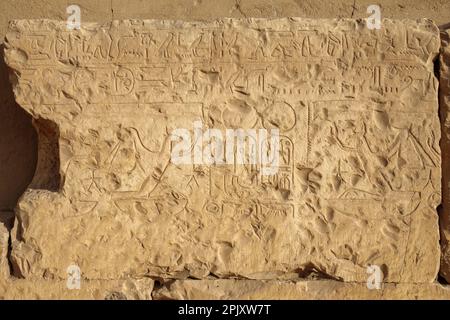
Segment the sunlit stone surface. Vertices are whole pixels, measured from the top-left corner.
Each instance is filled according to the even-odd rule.
[[[282,279],[318,275],[345,281],[366,283],[368,265],[379,265],[387,282],[433,282],[438,274],[440,251],[437,206],[440,202],[441,178],[437,84],[432,65],[440,46],[438,28],[429,20],[409,21],[383,20],[381,30],[368,30],[363,21],[347,20],[260,19],[229,19],[206,22],[139,20],[115,21],[110,24],[84,24],[81,30],[68,30],[64,22],[44,21],[14,21],[7,38],[6,60],[11,69],[17,102],[34,117],[40,138],[38,171],[30,189],[20,200],[13,234],[11,260],[15,275],[31,278],[65,279],[68,265],[77,264],[86,279],[119,279],[129,276],[156,276],[166,278],[218,278]],[[203,130],[279,129],[279,158],[275,174],[263,175],[261,164],[175,164],[171,159],[173,130],[183,128],[193,131],[195,121],[201,122]]]

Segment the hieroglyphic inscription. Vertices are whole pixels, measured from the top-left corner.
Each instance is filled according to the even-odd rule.
[[[245,20],[227,19],[208,23],[161,21],[115,21],[107,25],[87,24],[79,30],[68,31],[62,23],[50,21],[13,21],[7,39],[7,62],[16,74],[15,91],[18,103],[36,118],[45,118],[58,124],[61,183],[60,193],[31,189],[20,202],[12,256],[20,273],[28,278],[44,274],[60,276],[66,264],[76,261],[87,278],[115,278],[127,275],[150,275],[168,277],[242,277],[267,279],[318,272],[342,280],[365,282],[367,264],[381,265],[387,282],[426,282],[434,280],[439,262],[439,252],[436,207],[440,201],[440,174],[439,123],[437,113],[437,82],[432,69],[439,45],[438,29],[429,21],[384,21],[382,30],[366,30],[363,22],[352,20],[253,19]],[[177,165],[171,162],[170,132],[177,128],[192,128],[194,121],[201,121],[205,128],[226,129],[279,129],[279,167],[274,175],[262,175],[259,164]]]

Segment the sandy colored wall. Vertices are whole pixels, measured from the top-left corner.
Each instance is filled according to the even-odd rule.
[[[315,18],[340,18],[344,17],[363,18],[369,16],[366,12],[367,6],[375,2],[366,0],[343,0],[331,2],[327,0],[282,0],[278,1],[264,0],[177,0],[169,1],[151,0],[147,1],[141,0],[85,0],[81,1],[51,0],[2,0],[0,4],[0,37],[3,39],[7,29],[9,20],[39,18],[66,19],[66,7],[70,4],[78,4],[82,11],[82,21],[107,21],[113,19],[142,18],[197,20],[224,17],[280,17],[293,16]],[[0,127],[2,131],[0,138],[0,211],[9,211],[13,209],[18,199],[32,179],[36,164],[37,137],[29,116],[15,104],[8,78],[7,69],[1,57],[0,62]],[[440,26],[450,25],[450,0],[432,0],[426,1],[416,0],[406,1],[383,0],[376,2],[382,7],[382,18],[431,18]]]
[[[313,18],[342,18],[346,17],[361,18],[367,17],[366,9],[373,1],[342,0],[330,5],[328,1],[283,0],[247,1],[241,0],[227,1],[184,0],[168,1],[141,1],[96,0],[92,1],[76,1],[82,11],[82,22],[95,21],[102,22],[117,19],[140,18],[195,20],[214,19],[222,17],[278,17],[295,16]],[[0,93],[0,125],[3,130],[0,139],[0,222],[6,221],[5,225],[8,230],[12,226],[11,212],[32,178],[36,167],[37,135],[31,123],[31,118],[15,103],[8,77],[8,71],[2,56],[0,58],[0,75],[2,82]],[[382,9],[382,17],[398,19],[407,18],[431,18],[442,28],[450,28],[450,1],[437,0],[415,1],[378,1]],[[57,0],[51,1],[8,1],[4,0],[0,5],[0,32],[2,39],[7,31],[9,19],[48,18],[66,20],[66,7],[74,2]],[[174,286],[167,291],[162,290],[154,296],[174,298],[179,292],[190,292],[190,286],[196,286],[200,283],[177,282],[180,288]],[[435,295],[441,298],[449,294],[448,287],[444,289],[436,283],[416,289],[426,291],[425,297],[433,297],[430,293],[439,292]],[[392,293],[392,297],[406,298],[416,292],[414,287]],[[300,285],[294,298],[303,298],[304,294]],[[278,287],[269,290],[271,296],[280,296]],[[219,297],[222,289],[211,292],[208,288],[207,293]],[[197,298],[200,296],[185,295],[177,298]],[[8,246],[8,238],[4,236],[3,243],[3,247]],[[358,298],[364,297],[357,291],[351,291]],[[323,290],[317,290],[317,297],[323,297]],[[355,289],[345,283],[344,288]],[[6,235],[7,231],[0,230],[0,234]],[[199,284],[209,288],[209,283]],[[202,290],[195,288],[194,292],[202,292]],[[114,287],[123,285],[112,283]],[[340,294],[341,299],[346,294]],[[15,293],[10,293],[12,298]]]

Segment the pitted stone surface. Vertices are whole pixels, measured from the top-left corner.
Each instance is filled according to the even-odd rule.
[[[439,101],[440,105],[441,133],[442,132],[441,146],[443,163],[442,168],[442,209],[440,218],[442,254],[441,263],[440,274],[450,283],[450,223],[450,166],[449,162],[450,156],[450,30],[445,30],[441,32],[441,51],[439,59],[440,71]]]
[[[12,68],[16,101],[33,116],[40,136],[38,169],[31,187],[19,202],[12,237],[12,264],[15,274],[28,278],[47,276],[65,279],[67,266],[77,263],[86,279],[118,279],[127,276],[153,276],[173,278],[244,277],[254,279],[273,279],[319,273],[336,279],[366,283],[368,264],[381,266],[386,282],[434,282],[438,271],[440,251],[437,206],[440,202],[440,136],[437,95],[438,85],[432,67],[440,46],[438,28],[428,20],[383,21],[382,30],[368,30],[364,22],[353,20],[312,20],[292,19],[225,19],[209,22],[138,20],[115,21],[108,24],[84,24],[81,30],[68,31],[64,22],[23,20],[11,22],[6,51],[7,64]],[[276,175],[264,176],[259,165],[181,165],[171,162],[171,131],[178,128],[192,129],[195,121],[201,121],[206,129],[280,129],[279,164]]]
[[[393,300],[404,299],[437,299],[446,300],[450,299],[450,291],[448,287],[437,283],[423,284],[384,284],[381,290],[369,290],[365,284],[355,283],[348,283],[326,280],[300,281],[281,281],[273,280],[269,281],[253,280],[178,280],[154,290],[152,294],[153,299],[200,300],[207,300],[211,299],[220,300],[232,299],[247,300],[251,299],[266,300],[318,300],[337,299],[341,300],[360,299],[380,300],[385,299]]]

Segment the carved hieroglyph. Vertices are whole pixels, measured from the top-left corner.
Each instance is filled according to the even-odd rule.
[[[440,202],[440,137],[437,96],[438,85],[432,67],[439,48],[439,33],[432,21],[383,21],[381,30],[368,30],[363,21],[347,20],[263,19],[225,19],[212,22],[148,21],[129,20],[107,24],[84,24],[81,30],[67,30],[64,22],[44,21],[13,21],[7,39],[6,60],[12,70],[16,101],[34,117],[40,138],[38,169],[30,190],[22,197],[16,211],[11,258],[15,273],[24,277],[65,278],[68,265],[77,264],[87,279],[114,279],[130,276],[155,276],[180,278],[237,277],[264,279],[303,277],[315,272],[346,281],[366,282],[368,265],[379,265],[387,282],[432,282],[437,276],[440,254],[437,206]],[[178,127],[192,129],[194,121],[202,121],[205,128],[230,129],[280,129],[279,167],[275,175],[261,175],[259,165],[175,165],[171,160],[170,132]]]

